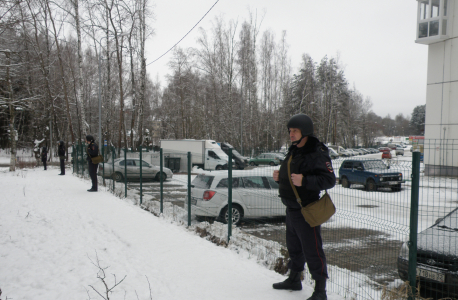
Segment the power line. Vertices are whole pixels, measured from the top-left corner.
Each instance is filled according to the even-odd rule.
[[[150,63],[147,64],[146,66],[147,66],[155,62],[161,58],[169,52],[174,48],[190,33],[205,17],[213,8],[219,1],[220,0],[217,0],[212,6],[204,15],[187,33],[175,44],[168,50],[163,54],[156,59]]]

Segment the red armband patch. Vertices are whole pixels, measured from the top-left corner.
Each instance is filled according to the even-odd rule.
[[[331,163],[330,162],[326,162],[326,166],[329,172],[333,172],[333,168]]]

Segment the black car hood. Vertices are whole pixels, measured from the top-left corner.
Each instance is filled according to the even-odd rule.
[[[458,259],[458,231],[451,229],[445,228],[433,227],[427,229],[419,234],[417,244],[418,252],[433,252],[439,255],[448,256],[457,256],[456,259]]]
[[[438,223],[423,231],[418,234],[417,248],[419,253],[433,253],[436,255],[448,257],[453,257],[454,260],[458,260],[458,212],[455,210],[445,217]]]

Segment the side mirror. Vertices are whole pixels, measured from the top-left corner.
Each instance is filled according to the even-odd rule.
[[[388,164],[387,169],[390,169],[390,166]]]

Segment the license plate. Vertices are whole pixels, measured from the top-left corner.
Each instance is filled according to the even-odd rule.
[[[390,185],[396,185],[401,183],[399,182],[393,181],[395,182],[389,182]]]
[[[197,199],[193,197],[191,199],[191,205],[196,205],[197,203]]]
[[[445,282],[445,274],[433,271],[417,268],[416,271],[416,275],[421,277],[429,279],[440,282]]]

